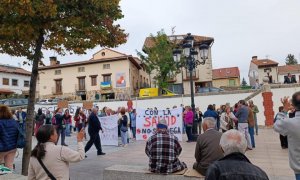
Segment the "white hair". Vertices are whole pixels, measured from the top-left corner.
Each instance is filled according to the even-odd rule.
[[[215,128],[216,123],[216,119],[212,117],[207,117],[203,119],[203,124],[206,124],[207,126],[207,128]]]
[[[239,152],[243,154],[245,153],[247,146],[247,142],[245,136],[240,132],[234,129],[224,132],[220,140],[220,146],[222,147],[225,156],[232,153],[237,152]]]

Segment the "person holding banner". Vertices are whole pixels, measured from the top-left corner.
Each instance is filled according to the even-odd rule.
[[[187,167],[185,163],[184,162],[180,162],[178,158],[181,153],[182,149],[181,145],[179,143],[178,138],[174,135],[169,133],[168,130],[168,124],[166,120],[164,119],[160,119],[157,125],[157,129],[154,134],[148,140],[146,144],[145,152],[146,154],[149,158],[149,171],[156,173],[165,174],[169,174],[183,170]]]

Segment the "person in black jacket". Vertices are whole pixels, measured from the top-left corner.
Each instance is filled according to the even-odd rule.
[[[65,139],[66,133],[65,134],[66,127],[66,123],[64,119],[63,120],[62,108],[57,108],[55,112],[55,117],[54,115],[55,122],[54,120],[58,136],[57,142],[57,144],[61,135],[61,145],[65,146],[69,146],[65,143]]]
[[[248,158],[244,155],[247,148],[247,142],[243,134],[236,130],[232,129],[233,130],[226,131],[222,136],[220,141],[220,145],[223,151],[225,156],[219,160],[210,165],[206,173],[205,180],[220,180],[218,179],[227,180],[267,180],[269,179],[267,175],[263,170],[256,166],[251,163]]]
[[[97,114],[98,116],[98,110],[97,108],[93,108],[91,113],[88,119],[88,131],[90,138],[90,139],[86,145],[85,148],[85,152],[87,152],[91,147],[94,144],[97,149],[97,155],[105,155],[102,150],[100,137],[99,135],[99,131],[101,130],[103,134],[103,128],[102,130],[101,124],[99,120]]]
[[[0,105],[0,163],[4,162],[4,165],[10,169],[13,170],[13,168],[14,160],[17,149],[17,145],[18,133],[19,133],[18,128],[18,124],[16,120],[13,117],[8,107],[4,105]]]

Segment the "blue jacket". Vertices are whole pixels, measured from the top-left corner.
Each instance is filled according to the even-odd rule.
[[[238,119],[238,123],[248,123],[248,117],[249,111],[248,107],[247,107],[243,105],[244,106],[241,106],[238,110],[235,115]]]
[[[219,115],[216,113],[217,112],[209,109],[204,113],[203,117],[205,118],[208,117],[212,117],[216,119],[216,120],[219,119]]]
[[[0,152],[6,152],[16,148],[17,144],[18,132],[18,123],[13,119],[0,119]]]
[[[21,115],[22,114],[23,123],[27,122],[26,121],[26,116],[27,116],[26,112],[22,111]],[[17,111],[16,115],[18,120],[20,120],[19,114]]]

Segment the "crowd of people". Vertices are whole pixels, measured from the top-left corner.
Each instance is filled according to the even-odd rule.
[[[184,107],[182,112],[183,116],[184,129],[187,136],[187,142],[196,142],[195,149],[195,161],[193,168],[208,179],[217,179],[221,177],[224,179],[253,179],[264,180],[269,178],[264,171],[258,167],[252,164],[244,154],[248,150],[255,148],[254,134],[258,135],[257,114],[259,111],[256,105],[251,101],[241,100],[231,108],[229,103],[222,105],[218,108],[213,104],[208,105],[207,110],[203,113],[197,107],[194,115],[192,108],[188,106]],[[99,117],[118,115],[119,133],[121,137],[121,142],[120,146],[127,147],[131,136],[134,141],[136,137],[136,109],[121,107],[114,111],[109,108],[105,107],[100,111],[98,106],[88,110],[78,108],[73,118],[68,109],[57,108],[54,112],[38,110],[34,119],[34,135],[38,143],[33,150],[31,156],[29,168],[29,179],[44,179],[54,177],[57,179],[69,179],[69,163],[73,162],[77,162],[87,157],[86,153],[94,144],[97,150],[97,155],[106,155],[102,150],[99,132],[104,131],[99,120]],[[182,150],[180,143],[177,137],[168,131],[168,124],[165,119],[160,119],[157,123],[157,127],[153,134],[147,141],[145,149],[145,153],[149,158],[149,170],[155,173],[170,174],[187,168],[187,165],[178,158]],[[298,157],[299,141],[300,136],[298,129],[300,116],[297,111],[300,110],[300,91],[293,96],[292,105],[287,97],[282,100],[283,106],[279,108],[279,112],[274,119],[274,130],[280,133],[280,138],[282,149],[289,147],[290,162],[292,168],[295,172],[297,180],[299,180],[300,165]],[[20,109],[17,111],[11,111],[6,105],[0,105],[0,162],[10,169],[14,168],[14,158],[17,150],[16,145],[18,134],[20,129],[26,129],[26,113]],[[65,142],[65,137],[70,136],[75,131],[77,131],[78,150],[71,150]],[[86,128],[90,138],[84,148],[83,142],[86,137],[85,134]],[[197,127],[198,134],[193,133],[193,127]],[[290,112],[289,117],[286,112]],[[72,126],[74,120],[75,127]],[[237,168],[230,168],[232,166]]]

